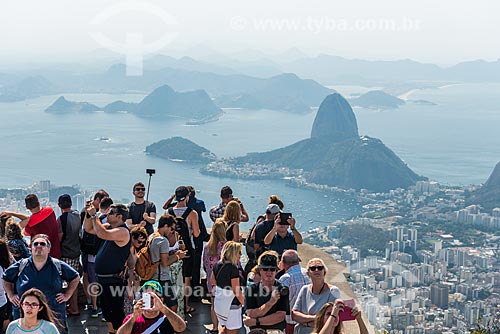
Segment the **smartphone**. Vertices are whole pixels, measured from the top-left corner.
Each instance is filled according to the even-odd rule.
[[[155,169],[146,169],[146,173],[150,175],[156,174],[154,173],[156,172]]]
[[[344,309],[343,311],[339,313],[339,317],[340,321],[347,321],[356,320],[356,318],[351,314],[352,310],[355,306],[356,305],[354,299],[349,299],[351,300],[343,300],[344,305]]]
[[[281,214],[280,212],[280,220],[281,220],[279,224],[282,225],[291,225],[288,223],[288,219],[292,217],[292,214],[290,213],[286,213],[282,212]]]
[[[151,299],[151,295],[149,293],[145,292],[143,294],[142,292],[143,307],[145,309],[150,309],[152,308]]]

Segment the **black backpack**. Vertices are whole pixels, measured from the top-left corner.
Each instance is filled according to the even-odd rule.
[[[103,240],[98,237],[94,234],[90,234],[84,230],[83,231],[82,237],[80,243],[80,248],[83,253],[91,255],[95,255],[98,253],[99,249],[103,242]],[[107,215],[103,215],[100,219],[104,219]]]
[[[180,236],[184,243],[187,251],[190,256],[193,250],[193,246],[191,241],[191,237],[189,231],[187,220],[188,215],[193,211],[191,208],[187,208],[185,212],[184,212],[182,216],[176,216],[173,207],[168,208],[168,213],[173,216],[176,217],[176,225],[175,227],[177,232]]]

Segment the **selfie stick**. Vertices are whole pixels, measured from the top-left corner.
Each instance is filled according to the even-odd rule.
[[[150,185],[152,175],[155,174],[155,170],[153,169],[146,169],[146,173],[149,174],[149,179],[148,184],[146,197],[146,201],[148,201]]]

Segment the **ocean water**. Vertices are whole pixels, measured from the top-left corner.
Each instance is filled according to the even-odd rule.
[[[456,185],[478,184],[486,181],[500,157],[500,84],[464,84],[450,85],[435,89],[418,90],[409,95],[410,100],[427,100],[438,104],[434,106],[407,104],[395,110],[378,111],[360,108],[354,108],[360,133],[382,139],[384,143],[402,158],[415,172],[445,184]],[[347,97],[352,93],[365,93],[367,88],[351,86],[333,87]]]
[[[159,212],[163,203],[174,191],[178,185],[194,185],[200,198],[206,201],[207,208],[218,204],[220,187],[230,184],[235,195],[241,199],[249,212],[252,220],[264,212],[268,196],[276,193],[284,200],[287,212],[292,212],[303,229],[308,229],[316,224],[323,224],[342,218],[350,217],[358,211],[358,206],[352,200],[309,190],[292,188],[279,181],[236,180],[206,176],[199,173],[200,165],[172,162],[144,154],[145,146],[157,141],[174,136],[183,136],[211,150],[219,156],[237,156],[248,152],[268,150],[284,146],[309,136],[315,114],[291,115],[282,112],[263,110],[228,110],[220,121],[197,126],[186,126],[183,121],[173,119],[162,121],[140,118],[127,114],[109,114],[101,113],[54,115],[42,111],[59,96],[48,96],[16,103],[0,104],[0,149],[2,157],[0,164],[0,187],[11,187],[28,186],[40,180],[48,179],[59,185],[79,184],[85,189],[105,188],[114,199],[128,203],[133,197],[131,191],[132,186],[136,181],[148,182],[145,168],[156,168],[156,174],[152,177],[150,197],[156,204]],[[119,99],[126,101],[139,101],[144,95],[67,94],[66,98],[73,101],[85,101],[101,105]],[[109,138],[109,142],[98,139],[102,137]]]
[[[265,151],[284,146],[308,137],[315,116],[314,112],[304,115],[294,115],[278,111],[229,109],[219,121],[197,126],[186,126],[182,120],[170,119],[161,121],[136,117],[128,114],[106,114],[102,113],[53,115],[42,111],[59,96],[46,96],[21,102],[0,104],[0,187],[28,186],[37,181],[47,179],[58,185],[78,184],[87,189],[106,188],[115,199],[126,201],[132,200],[131,187],[137,181],[147,182],[146,168],[155,168],[157,172],[152,179],[150,198],[160,207],[179,184],[193,184],[208,207],[217,204],[219,191],[223,185],[231,185],[236,195],[241,198],[253,219],[264,210],[267,198],[271,194],[280,194],[286,205],[286,211],[291,211],[305,228],[353,215],[360,209],[352,200],[309,190],[290,188],[280,181],[263,181],[226,179],[200,175],[199,166],[173,162],[146,155],[144,151],[146,146],[156,141],[174,136],[183,136],[210,150],[220,157],[238,156],[250,152]],[[406,105],[396,110],[380,112],[355,108],[360,133],[381,139],[418,173],[446,184],[467,184],[484,182],[500,158],[500,93],[500,84],[452,85],[438,89],[415,91],[410,99],[423,99],[435,102],[437,106]],[[119,99],[132,102],[141,100],[144,95],[66,94],[66,99],[103,105]],[[365,91],[366,87],[334,87],[345,95]],[[107,137],[110,141],[101,141],[100,137]]]

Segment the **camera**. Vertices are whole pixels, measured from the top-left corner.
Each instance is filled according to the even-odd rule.
[[[280,225],[291,225],[288,223],[288,219],[292,217],[292,215],[291,213],[287,213],[281,212],[280,215]]]
[[[281,286],[278,290],[281,296],[288,296],[289,294],[289,288],[286,286]]]

